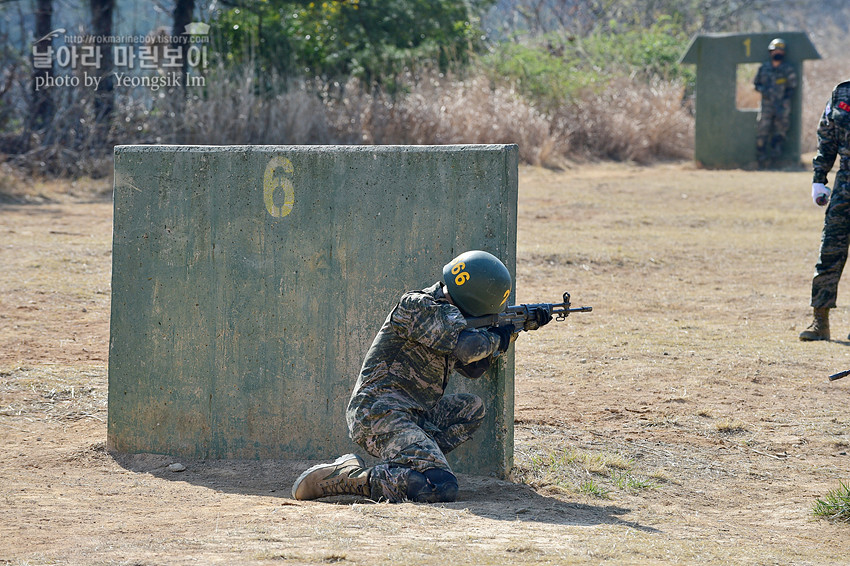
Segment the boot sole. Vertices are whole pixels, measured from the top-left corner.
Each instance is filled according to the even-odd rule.
[[[331,466],[336,466],[340,465],[346,461],[353,459],[356,459],[360,467],[365,467],[365,463],[363,459],[355,454],[351,453],[339,457],[333,462],[329,464],[325,463],[316,464],[303,472],[296,480],[293,485],[291,494],[293,499],[297,499],[295,494],[302,481],[313,472],[320,468]]]

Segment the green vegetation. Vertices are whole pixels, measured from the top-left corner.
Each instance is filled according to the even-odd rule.
[[[266,0],[220,11],[213,23],[220,53],[227,64],[242,64],[246,61],[253,61],[261,72],[275,72],[288,76],[318,77],[337,80],[351,76],[371,82],[383,82],[412,67],[437,68],[444,72],[452,66],[468,64],[471,54],[481,48],[483,35],[479,25],[479,14],[493,2],[489,0],[462,2],[451,0],[341,0],[287,2],[276,0]]]
[[[631,474],[631,473],[612,470],[611,473],[611,480],[616,486],[622,490],[630,491],[634,492],[654,488],[656,484],[647,478],[642,478]]]
[[[515,470],[515,479],[536,488],[545,488],[550,487],[568,492],[578,493],[600,498],[608,498],[610,493],[615,490],[626,491],[632,493],[655,488],[665,478],[656,470],[653,474],[645,475],[635,470],[635,462],[621,454],[605,452],[598,453],[572,449],[536,453],[528,458],[527,462],[520,462]]]
[[[840,487],[830,491],[827,494],[823,499],[816,499],[813,509],[813,514],[817,517],[825,519],[834,522],[839,522],[850,523],[850,486],[840,481]]]
[[[683,29],[677,28],[669,18],[663,18],[646,29],[613,24],[615,31],[597,31],[582,38],[551,33],[527,42],[507,42],[495,46],[490,54],[483,58],[482,65],[492,80],[504,80],[514,84],[518,91],[548,111],[555,109],[566,102],[575,102],[580,93],[588,88],[600,89],[617,76],[628,77],[644,82],[659,79],[667,81],[680,81],[692,85],[695,77],[693,68],[677,63],[690,39]]]
[[[607,498],[609,491],[597,483],[592,479],[588,479],[581,483],[577,492],[599,498]]]
[[[432,70],[465,74],[485,73],[492,82],[511,84],[534,105],[551,112],[566,102],[575,102],[581,92],[588,87],[602,88],[617,75],[639,79],[693,82],[693,69],[678,64],[691,35],[665,15],[647,27],[613,21],[583,37],[556,32],[504,42],[491,42],[487,51],[479,18],[492,1],[457,2],[453,0],[338,0],[315,2],[286,2],[267,0],[218,12],[213,23],[215,50],[225,68],[253,64],[260,78],[270,74],[296,78],[340,81],[352,76],[371,84],[395,84],[402,73]]]
[[[308,144],[372,143],[389,144],[518,143],[523,162],[557,168],[574,159],[611,159],[644,164],[692,157],[694,118],[690,102],[695,68],[677,63],[694,33],[751,29],[767,6],[779,6],[779,0],[622,0],[584,0],[566,3],[517,0],[508,4],[485,0],[221,0],[211,9],[184,15],[211,25],[204,66],[190,72],[201,84],[148,88],[119,87],[93,99],[86,88],[50,89],[33,98],[33,70],[29,42],[9,41],[0,56],[4,72],[0,87],[0,147],[8,164],[26,174],[96,178],[109,175],[113,145],[128,143]],[[34,35],[33,22],[0,1],[0,37],[7,39]],[[60,22],[66,27],[91,28],[91,22]],[[47,18],[40,18],[46,30],[58,27]]]

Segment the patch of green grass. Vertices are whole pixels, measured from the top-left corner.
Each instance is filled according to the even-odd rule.
[[[627,472],[611,471],[611,481],[620,489],[631,491],[640,491],[646,489],[652,489],[656,487],[656,484],[648,479],[635,476]]]
[[[611,468],[623,470],[631,469],[632,465],[631,460],[619,454],[603,452],[604,453],[593,453],[575,450],[572,450],[565,454],[564,461],[568,464],[573,464],[581,466],[590,473],[607,474]]]
[[[840,481],[840,487],[834,490],[829,491],[823,499],[816,499],[813,509],[813,514],[817,517],[825,519],[834,522],[839,522],[850,523],[850,486]]]
[[[606,499],[613,490],[634,492],[656,488],[662,479],[634,471],[635,464],[633,460],[619,453],[607,452],[594,452],[572,449],[538,452],[529,456],[526,462],[519,462],[515,472],[516,480],[534,487],[569,493],[580,493]]]
[[[568,469],[572,467],[580,467],[590,473],[607,475],[611,468],[624,470],[632,468],[632,462],[621,455],[608,453],[593,453],[576,450],[537,454],[532,455],[529,461],[530,469],[537,473],[547,473],[557,475],[561,475]]]
[[[608,498],[609,490],[597,483],[592,479],[588,479],[579,485],[579,492],[584,494],[603,499]]]

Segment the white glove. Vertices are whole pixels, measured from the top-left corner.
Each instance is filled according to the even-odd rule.
[[[825,206],[829,200],[830,192],[829,188],[822,183],[812,183],[812,198],[815,204],[819,206]]]

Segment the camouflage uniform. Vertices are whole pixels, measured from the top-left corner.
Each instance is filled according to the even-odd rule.
[[[841,159],[840,164],[826,211],[819,257],[812,286],[812,306],[818,308],[835,308],[838,284],[847,258],[850,239],[850,81],[838,84],[835,88],[820,120],[817,132],[818,140],[818,152],[813,161],[814,178],[812,182],[827,184],[827,175],[837,158]]]
[[[781,157],[784,143],[790,125],[791,103],[791,98],[798,85],[797,77],[794,66],[784,61],[774,68],[769,60],[762,64],[757,73],[754,83],[756,90],[760,92],[762,96],[761,108],[758,119],[756,145],[759,164],[764,165],[770,160],[776,160]]]
[[[405,500],[410,470],[421,472],[436,468],[452,472],[444,455],[470,438],[483,421],[485,409],[481,398],[470,394],[444,395],[450,374],[455,370],[473,378],[481,375],[499,352],[499,336],[487,331],[467,329],[465,320],[459,309],[448,301],[443,293],[441,282],[426,289],[406,293],[388,316],[367,354],[346,412],[350,437],[368,452],[383,461],[372,469],[369,482],[372,498],[396,502]]]

